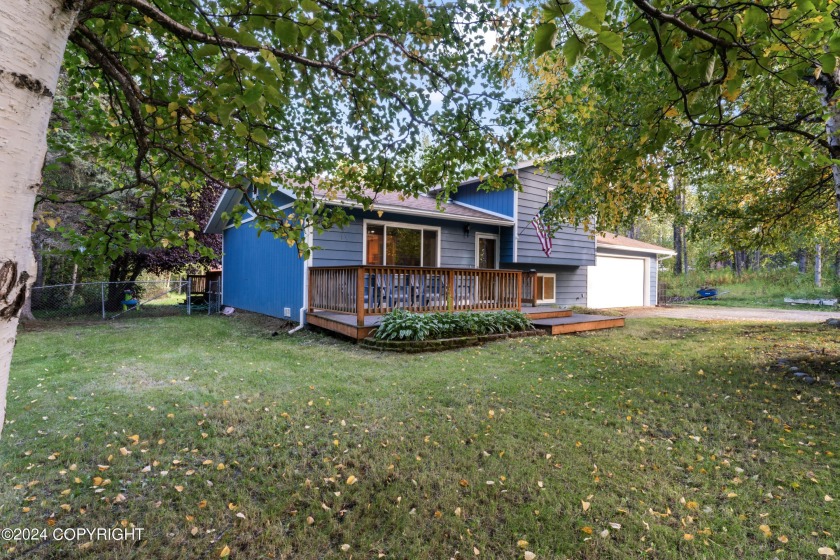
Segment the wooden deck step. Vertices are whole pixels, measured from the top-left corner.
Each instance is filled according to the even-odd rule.
[[[587,331],[620,327],[625,326],[625,321],[623,317],[616,317],[596,315],[592,315],[572,314],[571,316],[532,320],[536,327],[544,330],[549,334],[553,335],[568,334]]]
[[[560,318],[569,317],[573,314],[571,310],[561,309],[546,307],[523,307],[522,311],[532,321],[543,319]]]

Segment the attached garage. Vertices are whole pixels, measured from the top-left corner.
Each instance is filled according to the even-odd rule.
[[[675,254],[669,249],[621,236],[607,234],[596,238],[596,265],[587,267],[587,306],[596,309],[623,307],[635,307],[657,305],[658,263],[660,256],[669,256]]]
[[[646,297],[646,281],[647,275],[645,258],[607,256],[598,254],[596,258],[596,265],[588,267],[587,298],[587,306],[593,308],[634,307],[645,305]]]

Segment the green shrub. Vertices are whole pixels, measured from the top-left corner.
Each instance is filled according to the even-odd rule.
[[[414,313],[400,309],[395,310],[384,316],[374,335],[378,340],[395,340],[418,341],[430,339],[442,339],[463,336],[468,336],[515,332],[529,330],[534,328],[525,314],[516,311],[438,313]]]

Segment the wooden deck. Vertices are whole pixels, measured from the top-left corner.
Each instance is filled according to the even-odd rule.
[[[549,307],[537,307],[522,307],[522,312],[529,316],[536,327],[541,329],[552,335],[565,334],[601,329],[620,327],[624,327],[624,318],[575,314],[568,310]],[[311,325],[345,336],[357,341],[369,337],[380,323],[382,316],[376,315],[365,315],[363,326],[357,325],[356,316],[344,313],[316,310],[307,313],[307,322]]]
[[[594,330],[614,328],[625,326],[625,321],[623,317],[618,317],[595,315],[572,314],[567,317],[560,317],[532,320],[534,325],[552,335],[569,334]]]

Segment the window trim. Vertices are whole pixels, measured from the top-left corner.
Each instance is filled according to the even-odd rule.
[[[536,301],[537,304],[556,303],[556,273],[548,273],[538,272],[536,277],[552,277],[554,282],[554,291],[551,299],[539,299],[539,296],[543,296],[545,294],[538,294],[538,297]]]
[[[475,253],[474,264],[475,268],[479,268],[479,260],[480,256],[479,245],[480,239],[493,239],[496,241],[495,248],[495,263],[496,265],[494,269],[498,270],[500,262],[500,236],[497,234],[478,232],[475,235]]]
[[[383,259],[387,252],[387,227],[395,227],[407,229],[424,230],[428,230],[435,231],[437,236],[437,249],[436,253],[437,263],[433,265],[422,264],[423,268],[439,268],[441,259],[441,239],[442,241],[441,227],[437,226],[428,226],[413,224],[408,224],[400,222],[373,220],[364,219],[363,222],[362,239],[363,243],[361,261],[364,266],[380,266],[378,265],[367,265],[367,231],[368,225],[380,225],[385,227],[385,231],[383,231]],[[421,261],[423,256],[424,240],[421,232]],[[386,265],[389,266],[397,266],[395,265]]]

